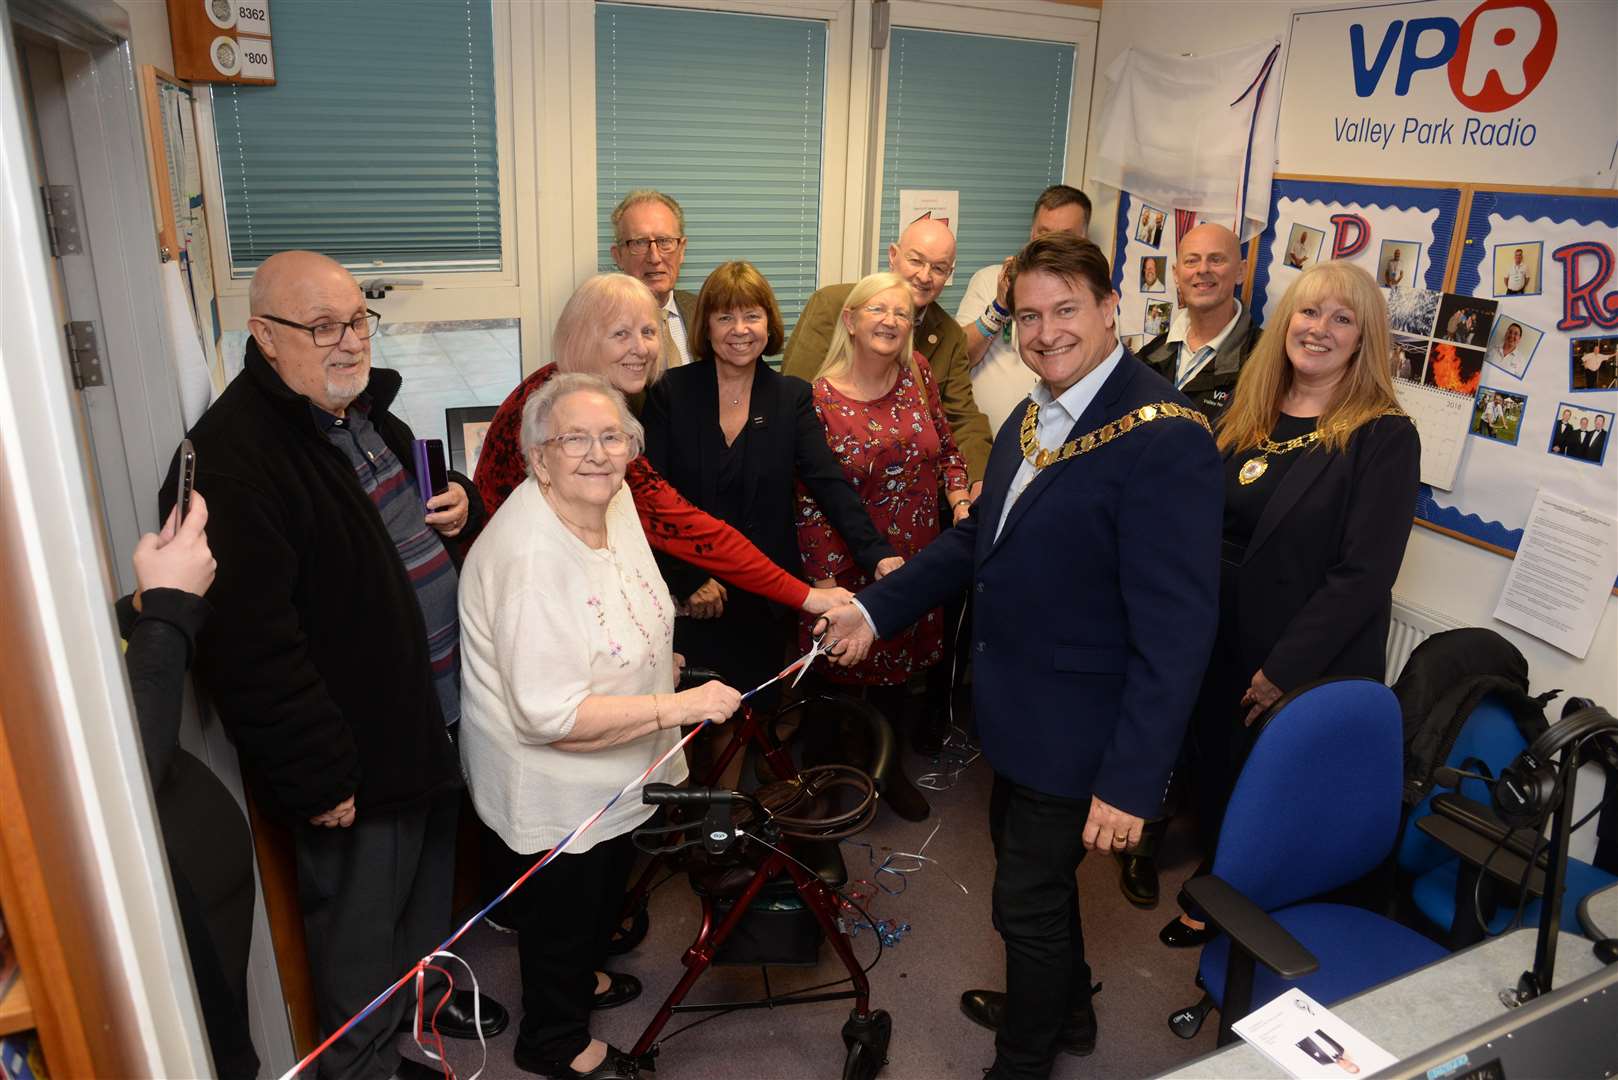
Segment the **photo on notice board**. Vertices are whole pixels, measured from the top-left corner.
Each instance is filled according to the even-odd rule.
[[[1424,383],[1441,389],[1470,396],[1475,393],[1480,383],[1485,350],[1459,346],[1441,341],[1435,340],[1430,351]]]
[[[1491,333],[1486,361],[1519,379],[1524,377],[1535,352],[1543,337],[1543,331],[1520,320],[1498,314]]]
[[[1520,427],[1527,400],[1526,396],[1492,387],[1480,387],[1476,397],[1470,430],[1471,434],[1513,445],[1517,443],[1520,432]]]
[[[1603,464],[1614,416],[1612,412],[1587,408],[1564,401],[1557,405],[1557,419],[1553,426],[1548,452],[1573,460],[1598,465]]]
[[[1609,391],[1618,389],[1618,336],[1573,338],[1570,343],[1570,389],[1577,392],[1592,391]]]
[[[1146,256],[1141,259],[1140,288],[1143,293],[1162,293],[1166,291],[1166,256]]]
[[[1439,291],[1405,287],[1397,287],[1390,290],[1387,299],[1391,329],[1396,333],[1423,336],[1432,335],[1437,312],[1442,296]]]
[[[1317,260],[1325,235],[1324,231],[1295,223],[1291,227],[1283,261],[1284,265],[1292,268],[1303,269],[1312,264]]]
[[[1440,305],[1433,336],[1438,339],[1468,346],[1482,347],[1488,342],[1494,317],[1498,306],[1496,301],[1463,296],[1456,294],[1445,294]]]
[[[1414,241],[1384,240],[1380,247],[1377,278],[1380,285],[1387,288],[1412,287],[1417,281],[1417,274],[1421,245]]]
[[[1150,301],[1146,302],[1143,324],[1144,335],[1150,338],[1166,333],[1169,327],[1172,316],[1172,309],[1168,300]]]
[[[1129,334],[1121,336],[1120,340],[1126,350],[1132,353],[1138,354],[1147,340],[1143,334]]]
[[[1143,203],[1137,222],[1135,233],[1135,240],[1155,248],[1160,247],[1166,215],[1166,211]]]
[[[1535,242],[1497,244],[1493,249],[1493,294],[1497,297],[1512,297],[1538,294],[1542,291],[1541,280],[1542,242]]]
[[[1392,365],[1391,373],[1394,378],[1414,382],[1420,382],[1424,379],[1429,343],[1429,339],[1403,336],[1397,334],[1393,335]]]

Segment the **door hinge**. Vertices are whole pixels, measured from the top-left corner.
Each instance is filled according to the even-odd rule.
[[[92,321],[76,321],[65,324],[65,330],[70,368],[76,390],[104,386],[104,377],[96,324]]]
[[[74,187],[67,185],[48,185],[41,188],[49,245],[53,256],[58,256],[83,253],[77,195]]]

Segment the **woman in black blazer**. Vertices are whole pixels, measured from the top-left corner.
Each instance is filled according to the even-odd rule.
[[[802,569],[795,526],[795,478],[811,492],[865,570],[879,576],[903,562],[878,532],[826,443],[807,382],[779,374],[760,358],[780,351],[785,336],[782,319],[770,284],[750,263],[738,261],[720,265],[707,279],[699,295],[690,329],[693,363],[672,370],[650,390],[642,415],[648,461],[692,503],[736,528],[781,567]],[[739,590],[733,593],[701,571],[677,559],[658,554],[665,579],[687,616],[676,623],[675,646],[689,664],[716,669],[727,683],[746,690],[780,671],[794,624],[785,609]]]
[[[1219,421],[1218,444],[1227,461],[1220,630],[1192,719],[1188,748],[1198,799],[1204,858],[1199,873],[1210,868],[1221,819],[1246,751],[1245,729],[1286,692],[1324,677],[1383,677],[1392,592],[1412,525],[1420,473],[1420,445],[1415,427],[1399,408],[1391,384],[1391,340],[1384,298],[1369,273],[1347,262],[1331,260],[1304,271],[1284,295],[1241,374],[1231,405]],[[1202,944],[1213,932],[1184,915],[1163,929],[1162,940],[1175,947]]]

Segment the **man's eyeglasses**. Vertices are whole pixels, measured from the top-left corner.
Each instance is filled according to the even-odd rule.
[[[631,254],[637,256],[642,256],[648,253],[651,246],[655,244],[660,254],[669,255],[676,251],[684,241],[684,237],[647,237],[620,240],[619,244]]]
[[[905,252],[903,256],[904,261],[911,271],[919,271],[924,268],[929,272],[929,276],[947,280],[953,272],[955,266],[951,263],[930,263],[915,252]]]
[[[890,316],[900,323],[906,325],[912,324],[914,320],[911,312],[905,309],[892,309],[878,305],[873,305],[860,308],[865,314],[879,320],[885,319]]]
[[[630,453],[634,445],[633,437],[622,431],[610,430],[595,436],[580,432],[570,432],[544,440],[544,444],[555,444],[566,458],[582,459],[598,440],[604,453],[614,457],[623,456]]]
[[[340,343],[345,330],[352,331],[358,340],[366,340],[374,336],[382,319],[380,314],[368,309],[365,313],[347,322],[326,322],[310,325],[296,322],[272,315],[261,315],[257,317],[285,326],[309,332],[316,347],[331,347]]]

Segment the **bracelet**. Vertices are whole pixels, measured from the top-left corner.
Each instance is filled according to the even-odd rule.
[[[988,326],[981,317],[975,321],[975,328],[985,339],[992,340],[999,335],[999,331]]]
[[[1001,305],[996,297],[991,299],[991,304],[993,311],[1004,319],[1009,317],[1011,313],[1010,309],[1006,308]]]
[[[985,309],[980,317],[983,322],[997,332],[1004,327],[1008,313],[1004,313],[994,310],[997,304],[992,302],[990,307]]]
[[[655,693],[652,695],[654,707],[654,724],[657,729],[662,729],[659,695]]]

